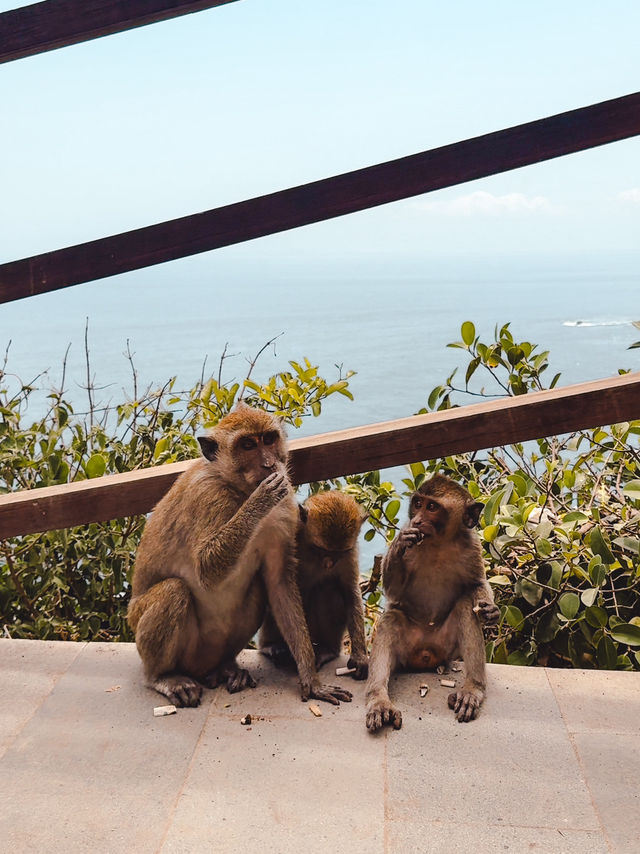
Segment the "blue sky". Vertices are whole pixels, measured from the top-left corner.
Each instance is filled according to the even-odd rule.
[[[5,261],[177,217],[383,161],[639,90],[640,4],[634,0],[602,2],[428,2],[424,0],[325,0],[315,3],[292,0],[241,0],[226,6],[0,66],[0,259]],[[442,258],[513,257],[588,259],[595,255],[634,270],[640,257],[640,142],[638,138],[222,251],[234,265],[361,262],[425,264]],[[26,4],[0,0],[0,11]],[[205,270],[210,255],[196,261]]]

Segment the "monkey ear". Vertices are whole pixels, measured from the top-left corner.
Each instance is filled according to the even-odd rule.
[[[480,502],[475,502],[467,506],[463,514],[463,522],[465,526],[471,529],[478,524],[480,514],[484,508],[484,505]]]
[[[203,456],[210,461],[214,461],[217,456],[219,446],[216,440],[207,436],[199,436],[197,437]]]
[[[308,518],[308,509],[303,505],[299,505],[299,514],[300,520],[303,525],[306,525]]]

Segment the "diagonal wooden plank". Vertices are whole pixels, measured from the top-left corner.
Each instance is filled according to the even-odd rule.
[[[229,3],[236,0],[44,0],[44,1],[4,12],[0,16],[0,63],[7,62],[107,35]]]
[[[204,212],[0,265],[0,302],[6,302],[125,272],[261,237],[499,173],[640,134],[640,92],[384,163]]]
[[[294,440],[290,442],[293,482],[297,484],[440,457],[452,454],[511,444],[553,434],[561,434],[640,418],[640,372],[526,395],[483,402],[478,404]],[[17,535],[72,526],[149,512],[191,462],[181,462],[102,478],[0,496],[0,539]]]

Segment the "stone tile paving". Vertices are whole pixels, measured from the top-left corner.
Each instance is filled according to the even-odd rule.
[[[403,729],[370,736],[364,728],[364,685],[335,675],[332,664],[323,669],[323,681],[349,685],[355,701],[336,708],[321,703],[322,717],[317,718],[300,702],[295,674],[278,672],[255,652],[244,652],[243,661],[259,679],[258,689],[231,696],[223,690],[206,691],[201,707],[154,719],[153,708],[166,702],[141,684],[141,667],[133,645],[43,643],[2,639],[0,643],[0,851],[5,852],[134,852],[193,852],[394,854],[407,851],[544,852],[551,854],[636,854],[640,849],[640,674],[587,672],[489,666],[489,694],[478,721],[459,725],[446,707],[447,693],[436,674],[407,674],[392,678],[392,696],[403,712]],[[239,719],[249,711],[252,726],[242,726]],[[431,686],[426,698],[420,698],[419,685]]]

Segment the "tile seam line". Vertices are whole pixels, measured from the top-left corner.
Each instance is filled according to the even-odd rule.
[[[545,674],[561,718],[564,725],[579,768],[595,815],[599,823],[601,832],[605,841],[610,854],[614,854],[615,850],[603,821],[599,810],[596,804],[581,756],[578,749],[575,741],[574,734],[571,730],[566,719],[557,695],[555,687],[549,675],[549,668],[544,668]]]
[[[174,799],[173,803],[169,809],[162,838],[156,850],[156,854],[160,854],[165,846],[168,835],[172,827],[178,804],[184,792],[187,783],[191,775],[195,761],[195,758],[201,743],[206,726],[212,714],[213,702],[209,708],[207,714],[203,719],[202,725],[186,770],[182,781]]]
[[[65,668],[58,674],[52,677],[53,683],[51,688],[35,707],[32,712],[19,728],[14,734],[9,743],[0,753],[0,761],[4,757],[8,749],[13,746],[15,742],[25,728],[38,713],[44,704],[54,691],[58,683],[66,674],[87,646],[89,642],[78,643],[78,649]]]

